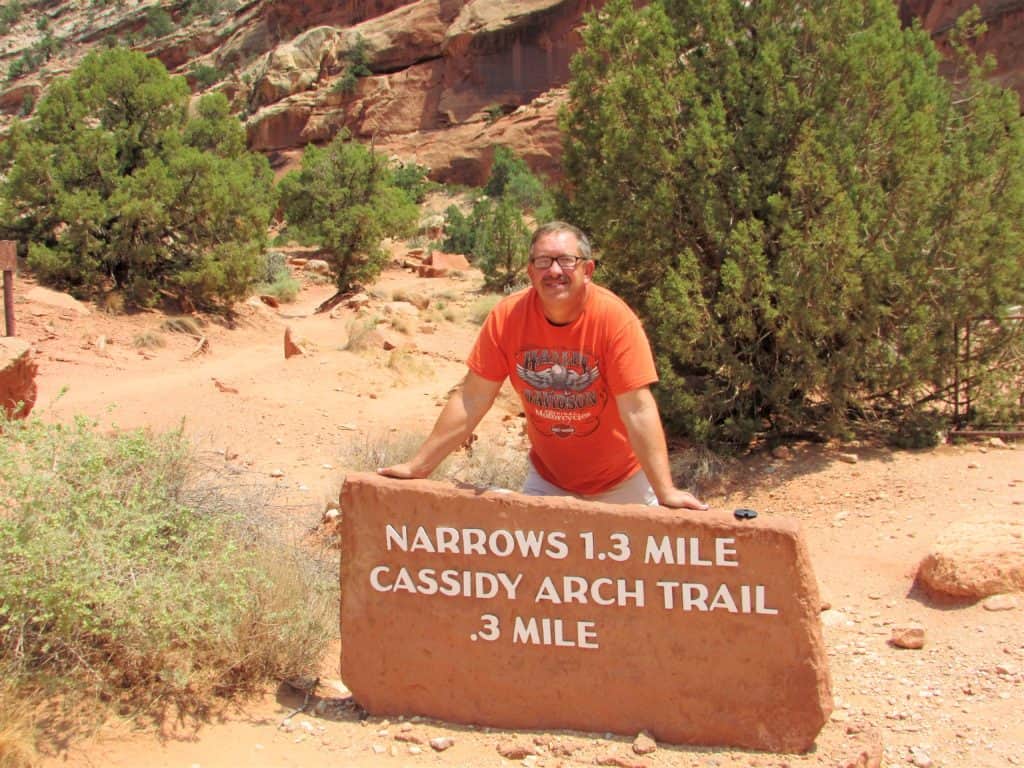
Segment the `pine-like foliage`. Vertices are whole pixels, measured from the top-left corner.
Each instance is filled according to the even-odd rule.
[[[567,215],[591,232],[602,255],[602,278],[641,312],[659,360],[663,412],[673,428],[704,441],[745,442],[764,429],[846,431],[852,418],[881,413],[905,415],[948,399],[958,378],[979,392],[1005,374],[989,391],[1017,399],[1021,391],[1021,323],[1006,318],[1012,306],[1024,303],[1024,132],[1015,95],[985,83],[982,68],[955,39],[957,71],[949,81],[938,74],[940,56],[920,28],[901,29],[892,0],[828,0],[810,5],[792,0],[657,0],[637,10],[629,0],[613,0],[589,19],[582,49],[574,61],[569,106],[562,119],[566,135]],[[972,329],[970,361],[963,352],[967,329]],[[953,36],[966,39],[970,19]]]
[[[183,79],[170,77],[161,63],[134,51],[111,49],[89,55],[71,75],[53,83],[38,106],[34,120],[15,128],[6,147],[10,163],[0,191],[0,219],[8,236],[28,242],[28,262],[42,280],[85,294],[113,288],[125,291],[129,303],[148,304],[161,290],[197,304],[241,298],[260,272],[267,224],[274,204],[272,174],[264,157],[246,151],[244,130],[221,94],[204,95],[191,119],[186,111],[190,91]]]
[[[387,256],[380,247],[383,237],[409,235],[415,227],[419,211],[407,193],[396,185],[387,159],[350,138],[346,132],[341,132],[325,147],[308,146],[303,155],[301,168],[286,175],[280,182],[281,201],[290,231],[306,242],[317,243],[324,248],[339,292],[376,278]]]

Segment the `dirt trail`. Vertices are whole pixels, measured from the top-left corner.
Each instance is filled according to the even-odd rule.
[[[248,766],[509,765],[497,749],[509,739],[532,744],[537,754],[520,761],[528,767],[595,763],[655,766],[842,766],[855,759],[867,732],[876,732],[885,744],[885,765],[987,768],[1024,764],[1024,609],[990,613],[980,605],[942,608],[924,601],[912,590],[915,567],[937,535],[955,520],[983,513],[1019,517],[1024,513],[1024,459],[1020,451],[972,445],[897,453],[856,446],[840,448],[860,456],[855,465],[838,460],[839,446],[800,445],[784,460],[760,454],[730,466],[726,480],[701,492],[717,508],[752,506],[764,515],[785,515],[801,521],[823,595],[832,608],[823,619],[837,707],[811,754],[795,756],[664,746],[642,760],[630,752],[630,738],[578,733],[513,733],[423,721],[361,720],[338,679],[337,646],[324,661],[322,682],[305,713],[283,720],[303,699],[285,685],[196,730],[156,736],[117,722],[45,763],[52,766]],[[308,285],[298,302],[279,311],[246,305],[234,329],[208,325],[209,352],[190,358],[195,339],[169,333],[166,347],[136,350],[135,341],[164,321],[157,313],[115,317],[95,312],[87,317],[22,301],[17,305],[20,335],[36,344],[40,361],[38,414],[51,420],[84,414],[121,427],[184,425],[202,450],[231,460],[262,482],[274,483],[298,518],[313,520],[339,486],[342,456],[349,441],[392,432],[426,434],[451,386],[463,375],[463,359],[477,328],[466,319],[477,279],[427,280],[390,270],[374,288],[386,297],[396,289],[416,290],[450,307],[449,317],[418,318],[406,334],[385,327],[389,335],[416,348],[401,354],[344,350],[356,313],[345,309],[337,319],[309,311],[332,291],[327,286]],[[929,639],[922,651],[897,650],[886,643],[893,624],[920,620]],[[502,416],[515,415],[515,404],[505,399],[480,428],[485,437],[509,434]],[[284,360],[281,341],[286,324],[306,342],[310,355]],[[428,740],[447,735],[455,746],[435,753]],[[283,478],[270,480],[271,470],[280,468]]]

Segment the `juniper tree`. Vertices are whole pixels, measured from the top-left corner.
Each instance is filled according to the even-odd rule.
[[[979,385],[1005,366],[1013,344],[1020,345],[1021,323],[1006,322],[1008,307],[1024,303],[1024,136],[1016,96],[984,82],[983,69],[955,39],[957,71],[949,81],[939,75],[939,54],[920,27],[901,28],[891,0],[826,0],[813,7],[791,0],[656,0],[638,10],[627,0],[613,0],[589,18],[582,49],[573,61],[569,107],[563,115],[568,200],[565,213],[591,232],[602,255],[602,278],[641,312],[660,364],[662,410],[672,428],[706,441],[745,442],[760,430],[846,429],[852,418],[869,413],[910,413],[947,397],[962,366],[962,329],[986,323],[974,337],[971,374]],[[957,32],[961,40],[973,32],[967,22]]]
[[[407,194],[393,183],[392,171],[385,157],[353,140],[342,131],[324,149],[311,145],[304,151],[301,168],[286,175],[280,182],[281,202],[290,229],[304,241],[319,244],[325,249],[339,292],[346,291],[358,283],[373,280],[383,266],[385,255],[380,246],[383,237],[410,234],[416,223],[419,211]]]
[[[260,272],[262,251],[273,202],[272,174],[265,159],[246,150],[243,127],[228,112],[226,98],[218,93],[202,97],[192,120],[186,113],[189,91],[183,79],[170,77],[160,62],[120,48],[90,54],[70,76],[54,82],[37,106],[35,118],[13,130],[7,149],[8,165],[0,196],[0,217],[7,235],[28,243],[28,263],[44,281],[85,294],[108,288],[124,290],[130,303],[147,304],[162,290],[194,303],[228,301],[241,297]]]

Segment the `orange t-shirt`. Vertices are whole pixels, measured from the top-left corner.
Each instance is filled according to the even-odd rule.
[[[508,376],[525,409],[531,447],[530,458],[542,478],[570,492],[586,495],[604,492],[625,481],[640,468],[613,397],[658,381],[650,346],[639,320],[626,303],[606,289],[589,283],[583,314],[565,327],[553,325],[544,317],[537,293],[531,288],[516,293],[501,301],[488,316],[466,363],[473,372],[491,381],[502,381]]]

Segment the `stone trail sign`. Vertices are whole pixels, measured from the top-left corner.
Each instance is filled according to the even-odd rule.
[[[418,714],[452,722],[527,729],[571,729],[632,735],[645,730],[663,742],[797,752],[808,750],[832,711],[830,685],[818,614],[819,598],[807,551],[795,522],[784,520],[735,521],[730,515],[455,489],[428,480],[399,481],[366,474],[347,475],[342,493],[341,620],[341,674],[357,702],[373,715]]]

